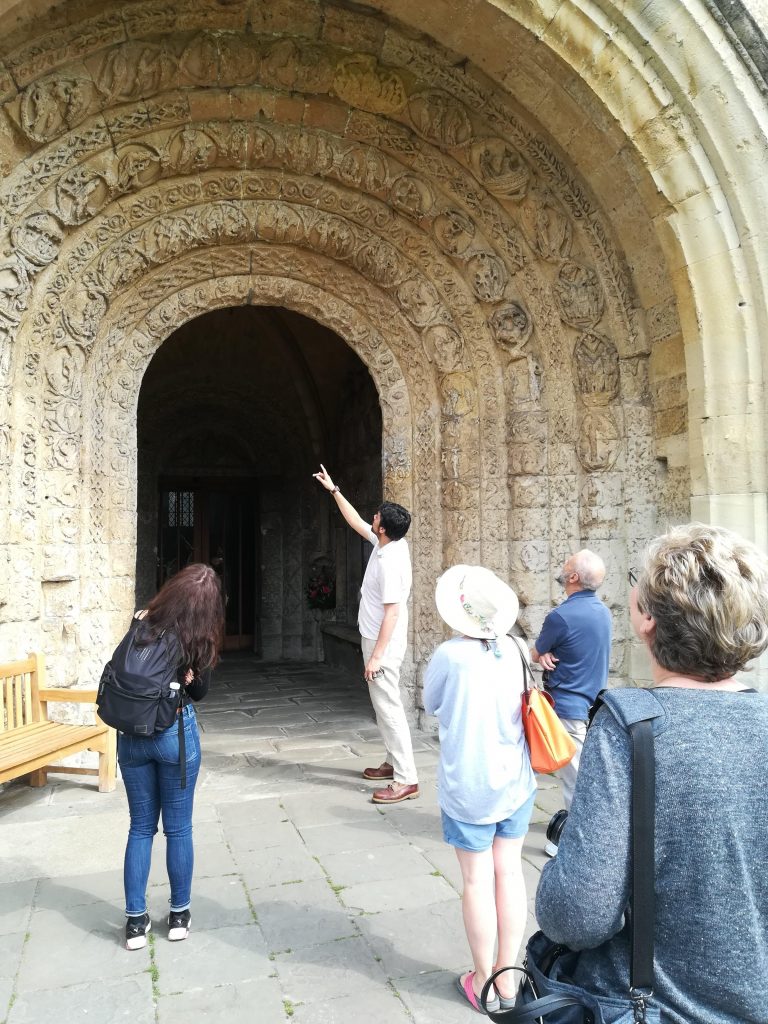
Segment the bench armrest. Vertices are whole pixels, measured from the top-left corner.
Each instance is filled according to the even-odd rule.
[[[96,690],[53,688],[45,688],[39,690],[39,700],[42,702],[53,701],[79,703],[95,703],[97,692]]]

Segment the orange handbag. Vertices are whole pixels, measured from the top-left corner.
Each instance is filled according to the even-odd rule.
[[[553,772],[570,762],[576,751],[576,745],[560,721],[554,709],[554,701],[549,693],[536,687],[530,667],[522,651],[520,651],[523,667],[524,690],[522,696],[522,721],[532,767],[535,772],[546,774]],[[530,687],[528,680],[529,675],[531,682]]]

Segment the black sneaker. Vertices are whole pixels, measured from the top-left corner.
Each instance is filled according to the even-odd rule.
[[[135,950],[145,947],[147,943],[147,935],[151,929],[151,921],[148,914],[146,913],[140,916],[128,916],[126,926],[126,948],[129,950]]]
[[[178,912],[170,911],[168,922],[169,931],[168,936],[170,941],[178,941],[186,939],[189,933],[191,926],[191,911],[188,909]]]

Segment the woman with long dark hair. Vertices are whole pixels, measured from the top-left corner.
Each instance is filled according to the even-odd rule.
[[[175,941],[187,938],[191,922],[191,886],[193,867],[192,816],[195,786],[201,759],[199,738],[193,702],[203,699],[208,691],[210,670],[216,665],[223,638],[224,617],[220,581],[213,567],[192,563],[167,581],[145,610],[138,613],[132,625],[137,647],[151,645],[162,637],[169,660],[175,668],[183,699],[178,714],[183,716],[184,762],[182,766],[178,722],[148,737],[119,734],[118,758],[129,804],[130,826],[124,864],[124,881],[126,904],[126,947],[131,950],[145,947],[151,924],[146,903],[146,890],[151,861],[152,844],[161,814],[166,838],[166,862],[171,891],[168,939]]]

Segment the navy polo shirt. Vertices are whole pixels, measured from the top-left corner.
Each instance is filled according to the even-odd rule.
[[[540,654],[551,652],[558,660],[555,670],[550,673],[546,688],[554,697],[556,713],[562,718],[585,720],[598,692],[606,686],[608,676],[612,629],[611,613],[594,591],[582,590],[572,594],[559,606],[547,615],[535,647]]]

